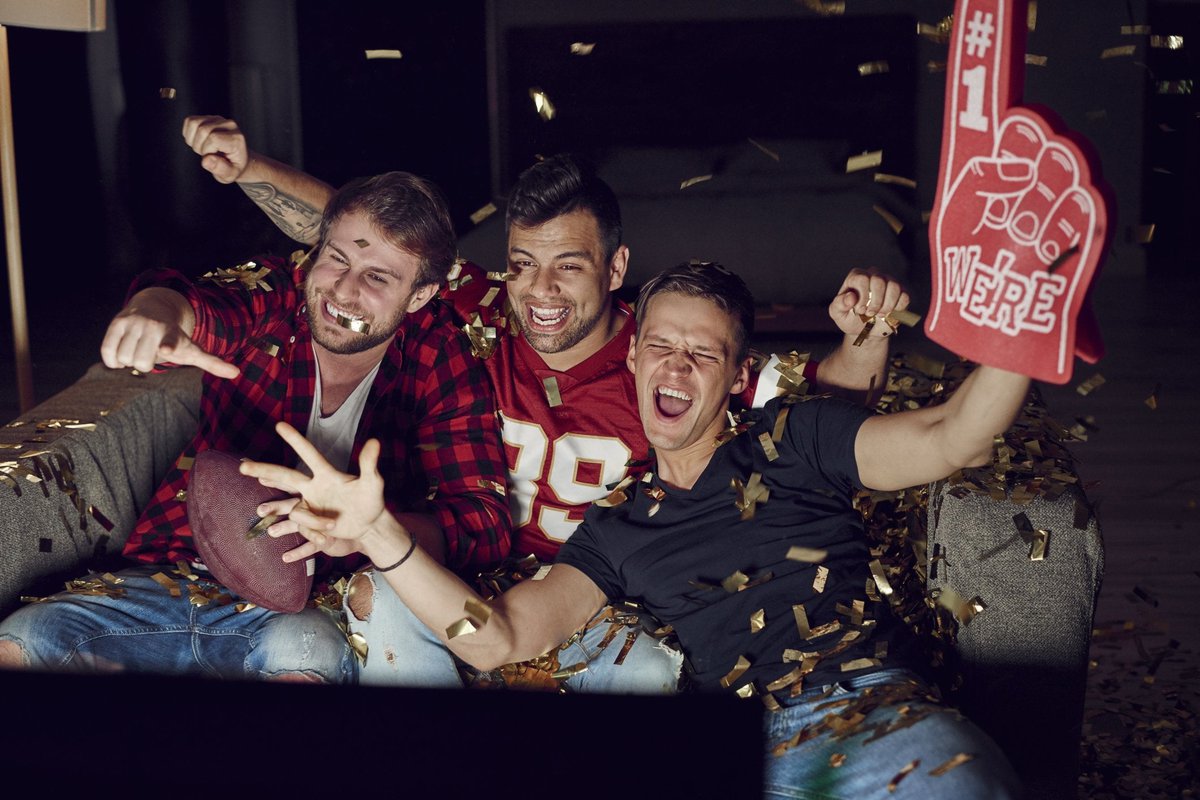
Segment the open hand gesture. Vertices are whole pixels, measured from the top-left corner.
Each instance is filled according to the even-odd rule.
[[[279,508],[260,508],[260,513],[288,513],[288,520],[273,525],[268,530],[269,535],[278,536],[297,531],[308,541],[284,555],[284,561],[291,562],[311,557],[319,551],[337,557],[359,551],[361,541],[385,513],[382,478],[377,469],[380,447],[378,440],[372,438],[363,447],[359,456],[360,477],[348,475],[331,466],[312,444],[291,425],[279,421],[275,430],[295,451],[311,472],[311,476],[287,467],[246,460],[239,466],[242,473],[259,479],[264,485],[282,490],[300,498],[298,503],[294,498],[277,501]]]

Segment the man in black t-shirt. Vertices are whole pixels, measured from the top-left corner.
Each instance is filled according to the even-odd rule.
[[[768,794],[807,791],[823,797],[883,797],[902,778],[907,790],[957,797],[1016,797],[1017,779],[994,743],[956,712],[941,707],[907,660],[902,636],[871,588],[870,558],[861,520],[850,504],[853,486],[889,491],[928,482],[990,459],[993,435],[1009,426],[1028,393],[1028,377],[980,366],[947,402],[935,407],[879,417],[835,399],[775,400],[730,428],[726,409],[747,382],[754,303],[742,280],[715,264],[676,266],[646,284],[638,301],[637,335],[626,360],[635,377],[639,414],[656,458],[640,478],[630,479],[591,509],[543,581],[526,581],[486,603],[460,580],[418,549],[383,507],[375,446],[364,448],[357,480],[332,469],[298,433],[282,424],[278,429],[313,471],[313,478],[283,467],[249,463],[242,470],[304,498],[305,506],[290,515],[309,542],[284,557],[294,561],[345,539],[377,563],[402,562],[386,576],[403,601],[464,660],[483,670],[544,654],[610,601],[632,598],[677,632],[699,688],[760,696],[767,707],[765,785]]]

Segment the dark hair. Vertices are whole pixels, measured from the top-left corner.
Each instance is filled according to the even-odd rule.
[[[562,215],[578,210],[587,211],[596,219],[606,264],[612,259],[622,241],[622,226],[619,205],[612,188],[597,175],[592,165],[584,159],[573,154],[560,154],[537,162],[522,173],[509,196],[506,215],[506,231],[514,225],[524,228],[536,227]]]
[[[640,330],[645,312],[651,299],[657,295],[671,292],[708,300],[716,305],[734,321],[734,339],[736,346],[736,360],[740,362],[749,355],[749,341],[754,329],[754,299],[749,289],[741,278],[718,263],[710,262],[683,263],[663,271],[642,286],[636,302],[636,321]]]
[[[320,243],[323,248],[333,223],[346,214],[359,211],[365,212],[372,224],[391,245],[411,253],[421,260],[413,288],[443,283],[457,257],[456,239],[451,219],[441,192],[431,182],[407,172],[394,171],[371,177],[357,178],[344,185],[326,205],[320,227]]]

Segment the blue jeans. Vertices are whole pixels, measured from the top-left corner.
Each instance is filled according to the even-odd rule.
[[[358,615],[348,608],[346,616],[350,633],[363,635],[368,647],[366,662],[360,669],[360,683],[444,688],[462,686],[456,659],[444,643],[408,609],[382,577],[372,570],[355,575],[351,593],[371,592],[370,611]],[[637,636],[621,664],[615,663],[626,641],[626,630],[620,630],[606,647],[600,647],[611,625],[603,623],[579,634],[558,653],[562,667],[586,662],[588,669],[567,679],[564,685],[576,692],[635,694],[670,694],[677,690],[683,654],[644,634]]]
[[[186,581],[164,565],[143,565],[116,572],[124,597],[83,595],[62,592],[45,601],[23,607],[0,623],[0,641],[16,642],[28,667],[53,671],[109,671],[124,670],[230,678],[286,678],[335,683],[352,682],[358,665],[333,615],[311,607],[293,615],[255,607],[238,613],[236,603],[192,605]],[[178,598],[150,577],[162,571],[182,589]],[[230,591],[210,580],[200,579],[194,586],[228,595]]]
[[[883,798],[1020,798],[1021,787],[1005,756],[990,738],[958,712],[924,697],[928,690],[916,676],[904,670],[890,669],[802,693],[777,712],[767,712],[764,722],[765,754],[764,789],[765,796],[815,800]],[[951,766],[961,753],[973,758],[957,766]],[[917,766],[904,771],[914,761]]]

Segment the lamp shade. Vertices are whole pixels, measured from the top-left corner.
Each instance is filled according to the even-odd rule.
[[[26,27],[55,30],[84,31],[100,31],[106,28],[106,0],[0,0],[0,25]]]

